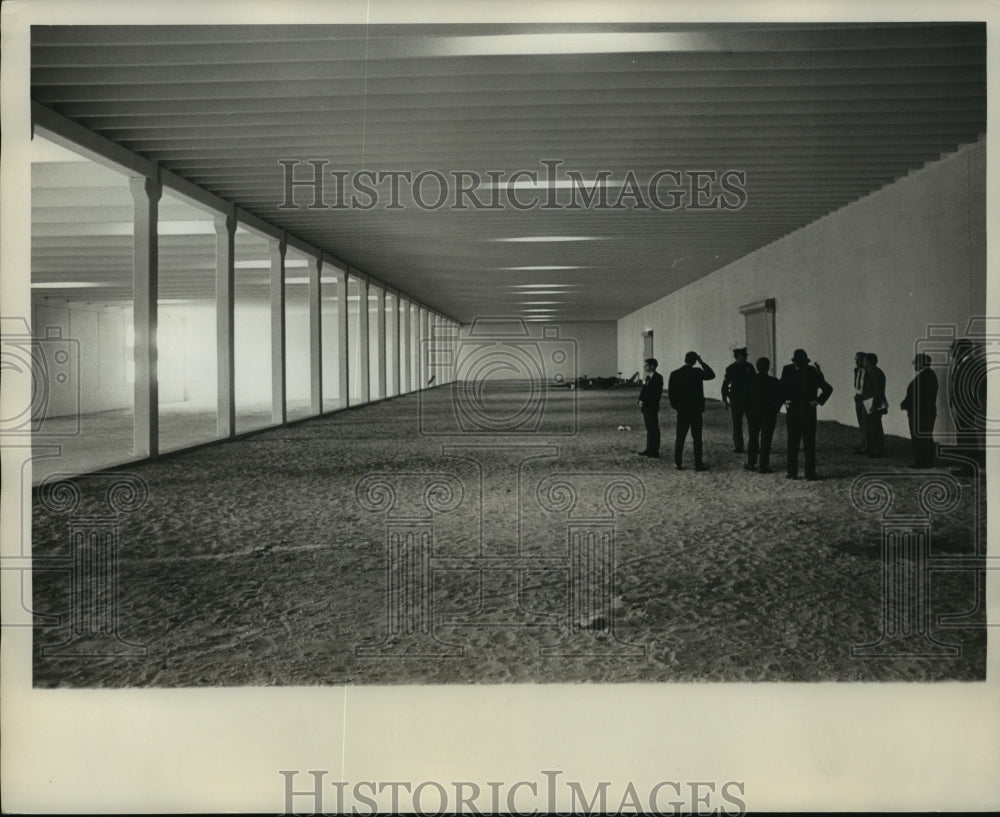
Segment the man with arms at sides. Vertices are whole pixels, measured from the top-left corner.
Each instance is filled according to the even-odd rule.
[[[827,401],[833,390],[817,367],[809,365],[809,359],[804,349],[795,349],[791,363],[783,368],[780,382],[786,407],[787,449],[787,478],[796,479],[798,471],[798,450],[801,442],[804,450],[806,480],[816,480],[815,444],[817,421],[817,406],[822,405]]]
[[[866,414],[863,403],[863,397],[865,370],[864,364],[865,360],[865,352],[859,350],[855,355],[854,382],[854,397],[859,433],[858,442],[854,450],[857,454],[867,453],[867,437]]]
[[[755,374],[754,368],[747,361],[748,354],[746,346],[733,350],[735,361],[726,368],[722,385],[721,394],[723,403],[731,411],[732,430],[735,453],[744,453],[743,419],[746,409],[748,387]]]
[[[930,367],[932,362],[927,354],[918,353],[913,362],[916,375],[907,387],[906,395],[900,406],[907,414],[914,459],[909,468],[930,468],[934,466],[934,449],[933,430],[936,419],[938,386],[937,376]]]
[[[866,450],[870,458],[883,458],[885,454],[885,439],[882,420],[882,416],[886,413],[888,406],[885,394],[886,388],[886,378],[884,373],[878,366],[878,356],[874,353],[866,353],[864,364],[865,374],[862,395],[862,404],[865,411],[865,424],[867,432]]]
[[[656,458],[660,457],[660,431],[658,423],[658,414],[663,388],[663,378],[656,370],[659,362],[654,358],[645,359],[644,368],[646,376],[639,395],[638,404],[643,416],[646,430],[646,447],[638,455]]]
[[[685,355],[685,365],[671,372],[668,383],[668,400],[677,413],[677,421],[674,458],[677,470],[682,469],[683,450],[689,428],[693,442],[695,470],[705,470],[702,455],[702,417],[705,405],[703,382],[715,378],[715,372],[700,357],[696,352],[690,351]],[[700,364],[700,368],[694,368],[695,363]]]
[[[782,393],[780,381],[769,374],[770,362],[768,358],[762,357],[756,361],[757,374],[749,383],[747,395],[747,415],[749,431],[749,439],[747,448],[748,460],[746,470],[756,470],[759,456],[759,473],[772,473],[769,462],[772,439],[782,401]]]

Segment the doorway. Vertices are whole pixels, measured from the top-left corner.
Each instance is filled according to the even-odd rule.
[[[775,300],[772,298],[739,307],[745,318],[746,340],[749,361],[753,364],[757,358],[764,356],[768,357],[771,363],[772,374],[777,366],[776,355],[775,326]]]
[[[653,330],[649,330],[642,333],[643,343],[643,360],[654,357],[653,350]]]

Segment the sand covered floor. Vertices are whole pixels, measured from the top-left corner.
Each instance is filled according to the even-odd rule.
[[[720,403],[709,403],[705,426],[706,472],[673,470],[673,413],[662,411],[663,459],[638,457],[645,440],[634,390],[530,393],[508,387],[488,393],[482,415],[501,424],[542,419],[528,434],[464,433],[450,387],[442,387],[75,481],[78,492],[43,485],[34,495],[33,525],[34,685],[44,687],[570,682],[974,680],[985,678],[985,616],[981,604],[985,542],[985,480],[909,469],[909,441],[889,437],[889,458],[872,461],[851,453],[857,429],[820,422],[817,481],[784,479],[784,419],[779,419],[770,475],[746,472],[743,457],[732,452],[728,415]],[[883,535],[900,545],[883,560]]]

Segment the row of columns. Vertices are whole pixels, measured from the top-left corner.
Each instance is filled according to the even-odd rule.
[[[163,188],[158,178],[130,177],[133,208],[134,365],[134,456],[151,457],[158,455],[157,301],[158,295],[158,208]],[[399,294],[392,315],[393,366],[389,372],[386,365],[387,344],[386,289],[377,287],[375,350],[369,349],[369,297],[372,283],[360,274],[349,275],[359,284],[358,341],[361,362],[359,366],[360,404],[388,396],[387,376],[391,377],[391,390],[396,395],[427,387],[429,376],[426,355],[421,354],[421,340],[430,338],[432,328],[449,325],[445,319],[419,307],[416,321],[411,320],[411,304],[401,311]],[[216,236],[217,438],[233,437],[236,429],[235,372],[235,238],[237,222],[235,210],[229,214],[219,213],[214,220]],[[270,268],[272,422],[277,426],[286,423],[286,367],[285,267],[288,246],[285,240],[271,239]],[[308,258],[309,295],[310,411],[317,416],[322,413],[322,384],[321,281],[323,259]],[[337,298],[341,306],[338,324],[339,391],[347,405],[351,404],[349,385],[348,272],[337,270]],[[368,357],[374,351],[379,382],[373,396]]]

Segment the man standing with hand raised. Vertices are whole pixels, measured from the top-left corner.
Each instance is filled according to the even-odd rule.
[[[703,382],[715,378],[715,372],[693,351],[689,351],[685,356],[685,365],[671,372],[668,383],[668,400],[677,413],[675,448],[674,457],[677,470],[682,469],[683,451],[689,428],[693,442],[695,470],[701,471],[705,469],[702,456],[702,417],[705,406]],[[694,368],[695,363],[700,364],[700,368]]]

